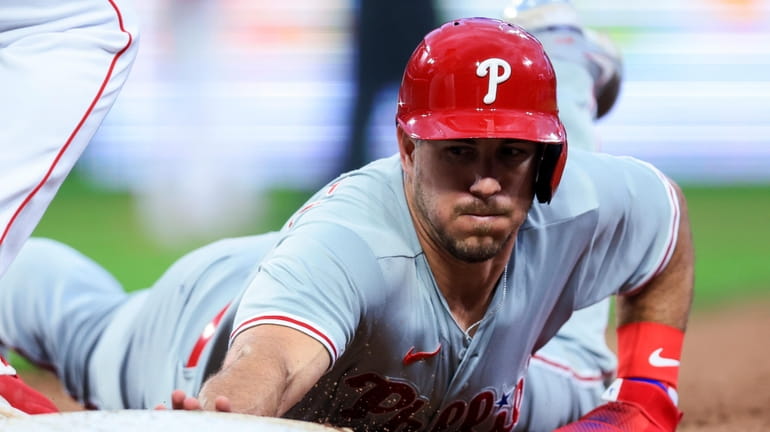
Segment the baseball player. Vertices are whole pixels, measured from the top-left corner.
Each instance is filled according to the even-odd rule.
[[[35,227],[66,176],[80,156],[114,102],[128,74],[136,53],[138,35],[133,12],[127,0],[69,0],[65,2],[50,0],[6,0],[0,7],[0,114],[3,121],[0,138],[0,278]],[[4,399],[25,412],[45,412],[56,409],[51,403],[20,381],[13,368],[0,357],[0,403]]]
[[[150,408],[160,404],[178,409],[207,409],[292,418],[368,430],[512,430],[518,422],[534,432],[573,422],[564,429],[674,431],[680,415],[672,397],[692,291],[692,248],[683,197],[676,186],[651,165],[634,159],[568,149],[565,132],[557,113],[555,74],[540,42],[518,26],[491,18],[453,20],[428,34],[410,57],[401,86],[397,116],[398,153],[333,180],[293,215],[279,232],[221,241],[192,252],[173,265],[151,289],[126,294],[114,278],[94,262],[62,244],[40,238],[29,242],[0,284],[0,340],[20,348],[34,362],[52,364],[71,393],[80,401],[99,408]],[[608,388],[606,404],[592,390],[605,379],[603,335],[599,347],[580,330],[570,335],[572,313],[618,294],[620,378]],[[522,400],[534,394],[533,404],[543,399],[537,392],[548,392],[549,404],[522,410]],[[551,368],[529,369],[545,348],[561,362],[542,358]],[[550,388],[567,377],[570,388]],[[40,260],[55,263],[40,271]]]

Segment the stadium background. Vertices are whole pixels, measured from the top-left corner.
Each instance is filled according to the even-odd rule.
[[[47,212],[34,235],[52,237],[76,247],[109,269],[130,290],[147,287],[182,253],[217,238],[275,229],[315,188],[330,178],[342,154],[351,100],[351,2],[341,0],[277,2],[266,0],[138,0],[143,32],[139,56],[121,96],[82,159]],[[598,124],[604,151],[647,159],[683,185],[688,197],[697,253],[695,315],[699,329],[690,340],[701,338],[713,344],[697,355],[718,358],[726,352],[717,335],[736,323],[719,321],[724,310],[743,320],[756,316],[764,321],[740,323],[732,342],[750,338],[734,347],[735,373],[748,369],[760,375],[748,379],[730,375],[716,383],[708,380],[734,370],[719,365],[691,367],[708,378],[694,376],[694,391],[711,392],[684,421],[696,431],[727,424],[739,410],[751,420],[735,430],[770,430],[770,372],[765,356],[755,356],[768,341],[770,328],[770,42],[770,0],[650,0],[643,2],[576,0],[586,25],[609,32],[623,50],[626,76],[617,106]],[[395,149],[392,139],[395,88],[383,92],[370,131],[375,156],[389,154]],[[499,16],[503,1],[437,1],[442,20],[471,15]],[[747,401],[736,411],[727,401],[734,392]],[[696,359],[688,358],[686,345],[683,374]],[[17,357],[13,363],[34,375]],[[750,363],[753,354],[762,364]]]

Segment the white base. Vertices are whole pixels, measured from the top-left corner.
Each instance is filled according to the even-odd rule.
[[[43,432],[136,432],[187,432],[199,430],[206,431],[248,432],[258,431],[265,432],[325,432],[347,430],[328,427],[313,423],[265,417],[205,411],[141,410],[118,410],[116,411],[86,411],[4,418],[0,416],[0,429],[4,432],[26,432],[30,431]]]

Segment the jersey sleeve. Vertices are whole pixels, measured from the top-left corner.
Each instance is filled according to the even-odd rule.
[[[231,341],[246,329],[263,324],[271,324],[291,327],[315,339],[325,347],[329,354],[332,366],[342,354],[355,333],[368,306],[384,283],[376,258],[366,243],[349,229],[330,223],[319,222],[304,225],[288,233],[262,262],[241,299],[234,322],[234,329],[230,337]]]
[[[588,254],[589,280],[581,284],[582,298],[578,303],[579,307],[586,306],[611,294],[629,294],[635,292],[666,267],[672,255],[677,238],[680,214],[679,203],[674,186],[659,170],[650,164],[631,157],[616,157],[606,156],[604,168],[595,172],[594,183],[598,191],[598,220],[591,247],[593,253]]]

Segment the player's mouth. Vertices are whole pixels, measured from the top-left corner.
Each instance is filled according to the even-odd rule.
[[[488,217],[492,218],[497,217],[504,217],[508,216],[510,212],[506,209],[498,208],[487,208],[470,207],[466,208],[458,208],[457,211],[458,214],[464,216],[469,216],[483,218]]]
[[[490,229],[496,226],[502,228],[502,225],[506,223],[512,213],[502,206],[483,204],[477,202],[455,207],[457,218],[476,227],[486,227]]]
[[[506,215],[502,213],[468,213],[460,215],[462,216],[468,217],[480,222],[490,222],[500,218],[506,217]]]
[[[502,232],[508,230],[510,227],[510,220],[507,214],[495,212],[496,213],[467,213],[459,215],[458,222],[469,232],[485,235],[497,232]]]

